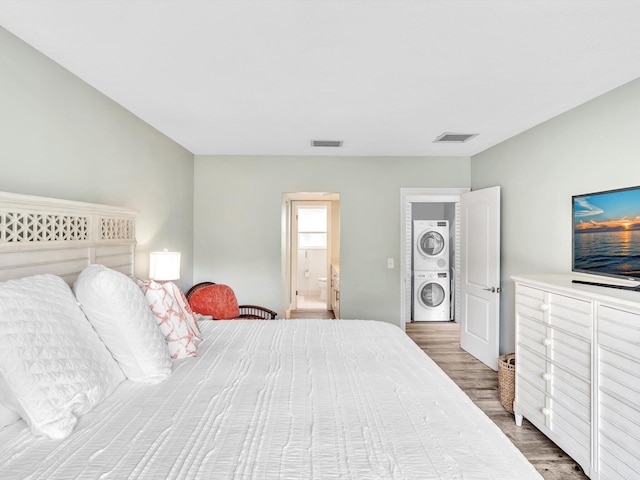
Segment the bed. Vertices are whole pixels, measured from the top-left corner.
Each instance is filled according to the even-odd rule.
[[[69,434],[59,440],[33,434],[23,418],[0,428],[0,479],[98,479],[448,479],[540,479],[539,474],[507,438],[432,361],[399,328],[383,322],[364,320],[325,320],[223,321],[201,320],[198,325],[202,339],[195,356],[171,360],[170,374],[155,384],[122,379],[105,398],[79,417]],[[132,275],[135,212],[110,209],[107,223],[125,226],[101,239],[59,240],[57,245],[7,246],[7,209],[33,211],[32,203],[44,204],[42,199],[24,197],[21,204],[3,202],[0,194],[0,270],[5,280],[42,273],[60,275],[70,284],[100,257],[110,268]],[[87,230],[96,232],[91,215],[103,224],[98,206],[62,204],[74,208],[74,216],[89,207]],[[77,261],[68,269],[69,248],[85,251],[87,268]],[[51,262],[42,262],[43,252],[48,250]],[[47,210],[59,208],[45,201]]]

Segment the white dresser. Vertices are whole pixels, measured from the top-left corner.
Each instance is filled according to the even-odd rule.
[[[602,287],[573,284],[572,279],[581,277],[569,275],[523,275],[512,277],[516,283],[516,393],[515,404],[516,422],[520,425],[524,416],[571,456],[593,479],[640,479],[640,293]]]

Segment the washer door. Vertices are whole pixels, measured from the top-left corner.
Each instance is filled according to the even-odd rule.
[[[419,292],[418,296],[420,301],[425,307],[429,308],[433,308],[437,307],[443,303],[445,299],[445,290],[440,284],[432,282],[428,282],[421,286]]]
[[[422,233],[418,241],[418,248],[421,253],[427,256],[431,256],[431,257],[439,255],[443,250],[445,246],[445,240],[443,236],[439,233],[435,231],[427,231]]]

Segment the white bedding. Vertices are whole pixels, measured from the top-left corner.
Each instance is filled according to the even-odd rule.
[[[199,357],[174,361],[174,373],[163,383],[152,385],[124,381],[108,399],[80,419],[73,434],[62,441],[33,436],[22,421],[0,430],[0,479],[54,479],[93,478],[118,479],[424,479],[540,479],[534,468],[502,433],[431,360],[398,327],[375,321],[282,320],[278,321],[201,321],[204,342],[198,348]]]

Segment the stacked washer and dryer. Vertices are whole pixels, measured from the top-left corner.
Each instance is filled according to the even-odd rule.
[[[414,271],[413,280],[413,321],[450,321],[450,298],[451,286],[449,270],[449,222],[445,220],[414,220],[413,225],[414,250],[413,259],[413,267]]]

